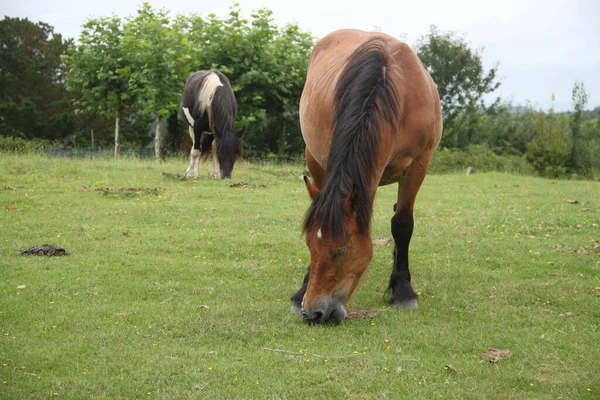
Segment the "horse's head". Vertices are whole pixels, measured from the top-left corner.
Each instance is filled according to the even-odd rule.
[[[233,167],[236,161],[242,157],[242,148],[239,136],[234,130],[223,135],[217,143],[217,156],[219,164],[221,176],[222,179],[230,179],[232,174]]]
[[[359,232],[355,209],[353,202],[355,195],[354,189],[343,201],[343,235],[333,235],[328,221],[314,219],[306,229],[306,243],[310,251],[311,257],[310,275],[306,292],[302,304],[302,314],[307,322],[312,323],[332,322],[338,324],[346,318],[345,304],[356,288],[362,275],[367,268],[372,256],[372,243],[369,232]],[[305,176],[305,183],[310,196],[313,200],[320,192]]]

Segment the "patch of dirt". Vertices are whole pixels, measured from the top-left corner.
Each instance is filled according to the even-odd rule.
[[[455,367],[450,364],[446,364],[444,367],[445,370],[449,372],[455,373],[459,373],[459,372]]]
[[[561,318],[570,317],[574,315],[574,313],[572,312],[565,312],[567,313],[563,313],[559,314],[560,319]]]
[[[585,255],[591,253],[600,256],[600,241],[595,240],[588,246],[583,246],[578,249],[560,244],[552,244],[548,246],[555,250],[566,249],[569,253],[576,254]]]
[[[266,188],[266,185],[261,185],[263,184],[258,185],[252,184],[245,182],[238,182],[240,183],[231,184],[230,187],[233,188],[245,189],[252,188]]]
[[[371,318],[376,317],[377,313],[367,310],[348,310],[347,313],[347,318],[350,319],[367,318]]]
[[[488,350],[483,353],[483,355],[484,359],[492,363],[496,363],[500,361],[508,358],[512,355],[512,351],[492,348],[488,348]]]
[[[20,250],[17,254],[24,255],[36,255],[57,256],[64,256],[69,255],[64,248],[58,246],[52,245],[44,244],[39,246],[35,246],[25,250]]]
[[[376,238],[372,240],[372,243],[375,245],[386,245],[392,240],[389,238]]]
[[[186,174],[178,174],[174,173],[162,172],[163,177],[172,180],[178,180],[183,181],[187,179],[185,175]]]
[[[142,188],[144,187],[136,188],[110,188],[107,187],[95,189],[95,191],[100,192],[104,195],[110,196],[121,197],[135,197],[143,195],[158,195],[165,190],[162,188]]]

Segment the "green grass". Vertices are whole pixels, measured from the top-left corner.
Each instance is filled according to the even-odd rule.
[[[390,273],[392,244],[376,246],[367,275],[348,307],[378,313],[372,318],[348,319],[340,326],[309,326],[289,312],[289,298],[298,288],[309,260],[300,232],[300,224],[308,203],[300,165],[274,166],[245,163],[236,164],[232,181],[167,179],[162,173],[183,173],[188,161],[181,159],[161,163],[131,159],[118,162],[62,159],[4,154],[0,161],[0,399],[62,398],[67,399],[182,399],[215,398],[280,399],[386,398],[427,399],[596,399],[600,397],[600,251],[594,248],[600,238],[600,182],[551,181],[498,173],[428,176],[417,200],[411,255],[413,286],[420,294],[420,310],[406,312],[388,309],[383,295]],[[391,237],[389,223],[397,187],[380,187],[375,205],[373,238]],[[71,254],[67,257],[19,256],[18,250],[45,243],[60,245]],[[481,355],[490,347],[512,351],[512,357],[493,364]],[[246,188],[229,187],[241,181],[255,186]]]

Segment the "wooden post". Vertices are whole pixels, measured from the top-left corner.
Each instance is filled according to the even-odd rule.
[[[114,157],[115,161],[118,157],[119,153],[119,128],[120,116],[118,110],[116,114],[115,125],[115,142]]]

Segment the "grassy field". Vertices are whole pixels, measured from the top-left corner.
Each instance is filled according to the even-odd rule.
[[[600,182],[553,181],[498,173],[428,176],[418,198],[411,252],[413,287],[421,294],[419,311],[389,310],[383,294],[390,274],[392,243],[375,246],[372,263],[358,293],[352,299],[348,307],[373,312],[370,318],[348,319],[339,326],[309,326],[289,312],[289,298],[300,285],[309,256],[299,229],[309,201],[301,178],[303,166],[276,166],[241,163],[235,166],[232,181],[172,179],[162,173],[181,174],[188,165],[183,159],[160,163],[130,159],[117,162],[0,155],[0,399],[156,399],[234,398],[239,399],[600,399]],[[397,187],[381,187],[376,200],[372,237],[391,238],[389,223]],[[22,256],[17,251],[45,243],[62,246],[71,254],[66,257]],[[510,357],[488,360],[484,352],[491,348],[511,351]]]

